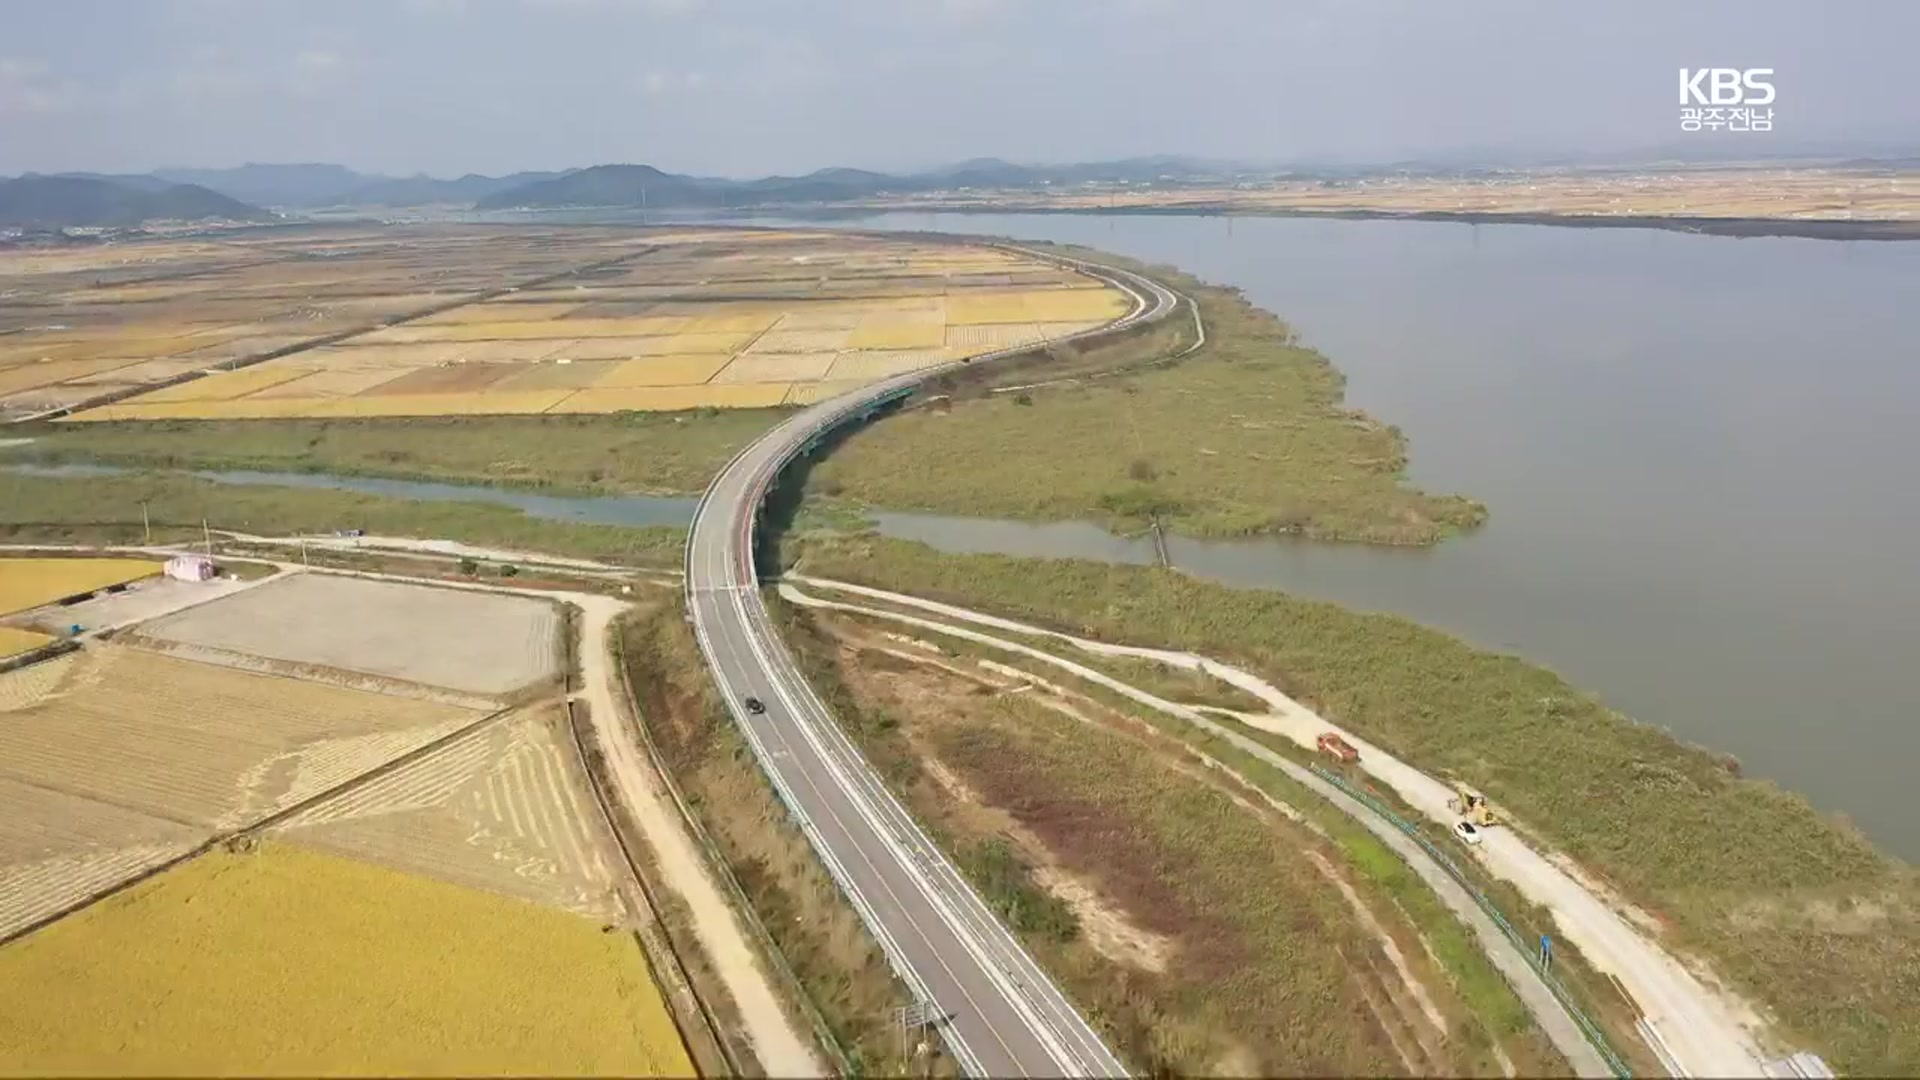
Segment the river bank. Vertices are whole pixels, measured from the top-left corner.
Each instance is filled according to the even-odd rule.
[[[944,555],[918,544],[873,537],[816,537],[788,548],[802,572],[966,606],[1099,640],[1203,651],[1253,671],[1331,720],[1421,767],[1471,783],[1636,909],[1671,948],[1709,958],[1718,974],[1769,1009],[1784,1035],[1819,1050],[1846,1073],[1899,1073],[1920,1064],[1920,1010],[1905,989],[1920,977],[1920,882],[1911,866],[1874,849],[1858,831],[1770,783],[1744,778],[1738,762],[1617,714],[1541,667],[1483,650],[1397,617],[1366,614],[1266,590],[1233,589],[1156,569],[1073,560]]]

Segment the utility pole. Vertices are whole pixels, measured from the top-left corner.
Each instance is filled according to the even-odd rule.
[[[144,543],[150,546],[152,542],[151,537],[150,518],[148,504],[147,500],[141,500],[141,506],[142,510]]]
[[[209,527],[206,520],[203,516],[203,537],[205,545],[205,553],[210,560],[213,554]]]

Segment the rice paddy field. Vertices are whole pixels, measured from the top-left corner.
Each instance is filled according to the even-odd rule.
[[[633,934],[605,933],[597,920],[287,844],[270,842],[249,853],[212,851],[0,950],[0,1075],[692,1075],[692,1066]]]
[[[591,806],[579,760],[565,729],[565,711],[548,705],[494,725],[287,819],[276,832],[304,845],[613,922],[622,912],[613,869],[612,839]]]
[[[558,613],[541,600],[310,573],[255,587],[0,676],[0,1075],[690,1075],[693,1068],[635,934],[631,882],[593,796],[557,690],[504,712],[480,690],[520,687],[557,663]],[[465,696],[411,680],[426,678],[467,688]]]
[[[0,674],[0,937],[18,931],[144,869],[184,852],[216,831],[238,827],[300,803],[470,723],[482,713],[452,705],[252,672],[94,642],[80,651]]]
[[[1116,318],[1127,308],[1124,296],[1090,278],[1013,253],[982,247],[817,233],[703,229],[513,228],[438,225],[359,231],[343,228],[266,230],[221,242],[138,242],[82,252],[0,253],[0,417],[63,416],[78,421],[577,413],[768,407],[807,403],[878,378],[989,351],[1067,336]]]
[[[110,558],[0,558],[0,615],[23,611],[70,597],[88,594],[105,588],[159,574],[162,564],[149,560]],[[0,641],[0,656],[5,656],[4,641]]]
[[[0,660],[5,660],[45,646],[54,640],[51,636],[31,631],[0,625]]]

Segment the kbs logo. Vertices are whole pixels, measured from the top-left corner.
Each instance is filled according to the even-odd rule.
[[[1753,131],[1772,131],[1773,109],[1753,106],[1769,106],[1775,99],[1775,89],[1769,79],[1775,69],[1683,68],[1678,71],[1682,130],[1692,132],[1704,130]]]

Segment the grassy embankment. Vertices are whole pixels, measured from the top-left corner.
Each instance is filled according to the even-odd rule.
[[[1473,1004],[1470,1014],[1492,1032],[1512,1034],[1531,1028],[1531,1022],[1501,975],[1488,962],[1478,942],[1402,859],[1353,819],[1264,760],[1188,722],[1167,715],[1043,661],[962,638],[916,628],[907,632],[916,644],[903,646],[909,656],[930,643],[942,650],[941,664],[967,666],[988,662],[1061,688],[1065,694],[1093,702],[1221,770],[1232,770],[1240,784],[1287,803],[1338,845],[1349,866],[1394,902],[1414,922],[1462,997]],[[1637,1074],[1658,1072],[1660,1064],[1633,1031],[1639,1014],[1609,977],[1595,970],[1575,947],[1563,942],[1555,957],[1554,973],[1571,991],[1579,1008],[1603,1028],[1612,1046]],[[1194,705],[1207,705],[1208,693],[1191,693],[1193,680],[1204,679],[1232,695],[1243,694],[1222,682],[1178,669],[1179,680],[1141,681],[1124,666],[1109,666],[1099,657],[1044,635],[995,630],[993,636],[1064,658],[1167,699]],[[1556,932],[1550,912],[1527,901],[1511,884],[1489,875],[1469,858],[1454,863],[1505,918],[1523,943]],[[1428,842],[1447,850],[1457,844],[1443,825],[1427,822],[1389,790],[1378,788],[1356,767],[1334,767],[1348,781],[1414,824]],[[1297,763],[1330,767],[1327,759],[1285,740],[1261,738],[1267,749]],[[870,628],[890,643],[901,630],[895,622],[864,614],[836,613],[830,617]],[[862,604],[888,610],[908,610],[863,598]],[[1165,665],[1135,660],[1151,676]],[[1246,708],[1246,703],[1221,703],[1225,708]]]
[[[685,797],[740,882],[755,913],[859,1074],[888,1074],[901,1070],[892,1010],[910,1001],[905,989],[895,981],[881,953],[781,805],[721,703],[677,601],[642,609],[621,624],[620,645],[639,713]]]
[[[1396,617],[1363,614],[1266,590],[1238,590],[1155,569],[1078,561],[942,555],[921,545],[869,537],[809,541],[802,566],[809,572],[970,606],[1087,636],[1137,644],[1198,650],[1256,671],[1298,698],[1410,761],[1482,787],[1532,831],[1568,854],[1658,919],[1672,944],[1706,957],[1732,984],[1768,1008],[1786,1040],[1820,1050],[1840,1070],[1860,1074],[1909,1072],[1920,1067],[1920,887],[1912,868],[1877,851],[1853,829],[1768,783],[1740,778],[1737,763],[1621,717],[1542,668],[1489,652]]]
[[[686,531],[668,527],[634,528],[536,519],[510,507],[464,502],[421,502],[333,490],[220,484],[180,474],[133,474],[77,478],[56,478],[0,472],[0,540],[15,543],[38,541],[136,543],[143,541],[142,504],[146,504],[155,543],[200,539],[203,519],[211,528],[272,535],[360,528],[371,534],[457,539],[475,544],[608,560],[628,565],[679,567]]]
[[[1170,530],[1204,537],[1289,533],[1317,538],[1422,545],[1483,521],[1485,508],[1460,496],[1433,496],[1405,485],[1406,443],[1400,432],[1342,405],[1344,379],[1322,354],[1299,345],[1287,324],[1228,289],[1207,286],[1174,271],[1156,268],[1155,275],[1197,298],[1208,328],[1208,344],[1186,359],[1109,379],[954,400],[948,410],[914,410],[852,433],[808,478],[811,494],[871,506],[961,515],[1050,520],[1088,519],[1121,531],[1142,529],[1154,515]],[[1044,366],[1020,372],[1020,381],[1052,377]]]
[[[36,441],[0,450],[0,459],[51,463],[84,462],[163,468],[278,471],[453,482],[586,494],[697,494],[735,452],[784,416],[786,410],[701,410],[669,414],[636,413],[613,416],[510,416],[334,420],[318,419],[124,422],[22,425],[7,429],[10,436],[32,437]]]
[[[997,693],[993,676],[954,674],[969,663],[957,654],[925,661],[912,645],[896,645],[860,618],[781,607],[775,609],[802,664],[848,730],[986,897],[1135,1067],[1178,1073],[1488,1073],[1510,1060],[1529,1076],[1565,1068],[1460,928],[1394,857],[1345,821],[1297,823],[1227,774],[1197,766],[1182,744],[1120,713],[1083,700],[1078,720],[1046,706],[1037,694]],[[1312,798],[1295,790],[1291,804],[1309,808]],[[1404,969],[1387,955],[1381,939],[1390,939]]]

